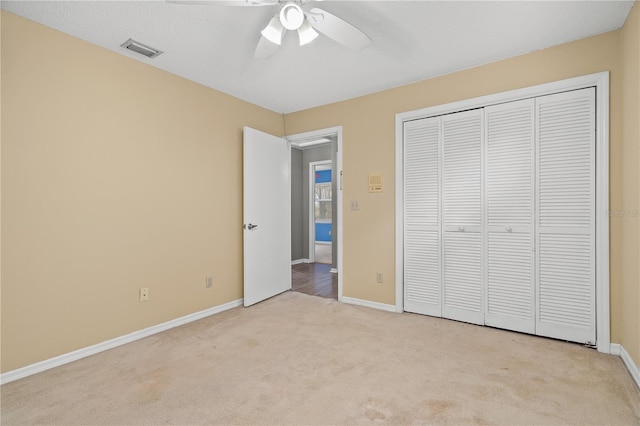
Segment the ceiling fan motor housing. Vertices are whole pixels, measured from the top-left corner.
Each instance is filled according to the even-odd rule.
[[[292,2],[288,2],[281,8],[279,16],[281,24],[288,30],[297,30],[303,24],[305,17],[304,13],[301,7],[297,4]]]

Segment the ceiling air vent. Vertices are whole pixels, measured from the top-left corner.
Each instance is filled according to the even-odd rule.
[[[157,49],[148,46],[134,40],[130,38],[120,46],[122,47],[140,54],[145,56],[149,58],[153,58],[163,53],[163,52]]]

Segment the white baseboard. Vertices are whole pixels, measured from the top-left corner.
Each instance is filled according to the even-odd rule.
[[[610,354],[613,355],[620,356],[621,354],[621,350],[622,348],[620,344],[611,343],[610,346]]]
[[[343,296],[340,301],[345,303],[357,305],[371,308],[391,312],[396,312],[396,306],[387,304],[360,299],[348,297]]]
[[[338,272],[337,268],[331,268],[330,271],[330,273],[338,273]]]
[[[243,299],[237,300],[194,313],[169,321],[137,331],[103,342],[33,364],[1,374],[0,375],[0,384],[4,384],[65,364],[111,349],[152,335],[182,325],[237,307],[243,305]]]
[[[293,260],[291,261],[291,265],[295,265],[303,263],[311,263],[309,259],[296,259],[298,260]]]
[[[640,390],[640,370],[633,360],[629,354],[624,348],[623,346],[619,344],[611,343],[610,353],[613,355],[617,355],[621,357],[623,362],[631,375],[637,386]]]

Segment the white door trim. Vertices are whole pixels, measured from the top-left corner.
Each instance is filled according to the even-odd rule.
[[[338,293],[338,301],[342,301],[343,296],[343,273],[342,269],[343,261],[343,216],[342,212],[343,208],[342,181],[342,164],[343,142],[343,126],[337,126],[326,128],[297,134],[286,136],[287,141],[294,143],[297,141],[307,140],[317,138],[336,136],[337,146],[336,164],[333,165],[333,172],[337,180],[337,193],[332,195],[337,198],[337,201],[337,250]]]
[[[470,99],[396,114],[396,260],[396,312],[403,312],[404,273],[403,262],[404,254],[403,225],[403,122],[508,102],[589,87],[596,87],[596,317],[597,351],[610,354],[610,319],[609,242],[609,72],[601,72],[588,75]]]
[[[315,213],[314,215],[315,208],[314,197],[311,195],[315,193],[315,179],[314,170],[315,166],[328,164],[332,166],[333,160],[322,160],[322,161],[309,162],[309,185],[308,190],[309,198],[308,202],[309,208],[308,213],[309,227],[308,231],[309,239],[309,256],[308,256],[310,263],[315,263]]]

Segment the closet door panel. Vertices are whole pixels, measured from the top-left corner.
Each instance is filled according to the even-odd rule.
[[[485,324],[493,326],[528,333],[535,333],[534,257],[533,253],[534,181],[534,100],[530,99],[485,108],[485,120],[486,126],[485,149],[486,172],[485,183],[487,252],[486,286],[486,307]]]
[[[444,285],[444,296],[443,317],[478,324],[484,324],[483,305],[483,290],[482,286],[483,272],[482,237],[480,233],[472,232],[445,232],[444,256],[445,260],[444,274],[445,278]]]
[[[595,343],[594,308],[592,290],[592,280],[594,269],[592,265],[592,240],[589,235],[579,234],[541,233],[539,240],[539,295],[538,330],[536,334],[584,343],[589,342]]]
[[[538,121],[538,184],[537,203],[538,213],[537,236],[537,266],[538,274],[536,330],[537,334],[571,341],[595,343],[595,107],[595,88],[590,88],[538,98],[536,102]]]
[[[460,227],[464,227],[471,232],[480,232],[482,225],[482,161],[483,113],[481,109],[443,116],[443,181],[444,203],[444,220],[445,230],[458,231]]]
[[[483,176],[482,157],[483,115],[482,109],[442,116],[443,128],[443,174],[443,221],[444,257],[443,280],[444,297],[442,311],[443,317],[479,324],[484,324],[484,305],[483,279],[484,269],[482,211],[483,200],[482,196]]]
[[[533,275],[534,271],[532,259],[532,235],[524,233],[489,233],[487,237],[487,300],[486,325],[522,332],[535,333],[534,296]]]
[[[429,118],[404,123],[404,277],[404,307],[405,311],[437,316],[441,316],[441,259],[440,204],[440,148],[441,122],[440,118]]]

